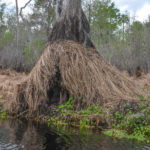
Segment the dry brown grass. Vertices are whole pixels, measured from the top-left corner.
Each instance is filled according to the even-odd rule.
[[[14,97],[14,89],[17,83],[21,81],[25,76],[25,74],[23,73],[18,73],[12,70],[0,70],[0,102],[3,102],[12,100]]]
[[[137,80],[130,77],[124,75],[115,68],[108,64],[99,54],[95,49],[87,49],[85,54],[83,46],[79,44],[72,41],[58,41],[48,45],[39,60],[36,65],[28,76],[24,76],[24,80],[19,82],[17,81],[23,78],[20,75],[15,77],[12,82],[6,79],[5,84],[3,81],[3,85],[5,85],[12,88],[14,84],[18,84],[15,88],[14,97],[8,107],[10,113],[17,113],[30,112],[27,114],[32,114],[36,112],[40,113],[49,108],[49,105],[56,101],[59,103],[66,101],[69,96],[73,96],[76,101],[76,105],[77,109],[84,107],[91,104],[101,104],[107,107],[118,104],[124,100],[136,102],[139,101],[139,95],[143,95],[147,98],[150,92],[149,93],[150,86],[148,85],[147,91],[143,89],[147,81],[150,83],[149,75],[143,79],[142,79],[137,82]],[[86,99],[86,104],[82,101]],[[13,92],[13,89],[9,90]],[[10,82],[9,84],[7,82]]]
[[[150,96],[150,73],[148,74],[146,74],[142,73],[142,76],[138,78],[134,77],[131,77],[133,81],[134,80],[137,84],[137,86],[141,88],[141,89],[147,93],[149,93]]]

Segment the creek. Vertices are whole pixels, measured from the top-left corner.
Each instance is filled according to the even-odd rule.
[[[53,126],[48,126],[48,125],[44,123],[40,123],[32,121],[22,120],[17,120],[9,119],[4,121],[0,121],[0,150],[150,150],[150,144],[146,144],[139,142],[135,140],[122,139],[118,139],[106,136],[99,131],[95,131],[89,130],[84,135],[79,129],[71,128],[67,128],[65,129],[61,127],[57,128]]]

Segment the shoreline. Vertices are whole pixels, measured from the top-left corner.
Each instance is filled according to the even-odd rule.
[[[113,112],[113,110],[109,111],[113,113],[107,113],[109,112],[99,105],[94,106],[92,105],[87,108],[88,109],[77,111],[73,110],[74,105],[73,98],[70,98],[66,103],[62,105],[58,105],[57,108],[51,117],[47,116],[41,116],[33,118],[27,118],[23,115],[19,117],[15,116],[11,116],[4,111],[2,112],[1,110],[0,116],[3,120],[11,118],[12,119],[23,119],[30,120],[42,123],[45,123],[49,125],[53,125],[56,127],[71,127],[79,129],[80,133],[86,134],[87,131],[91,129],[98,130],[104,134],[108,136],[110,136],[114,138],[122,138],[133,139],[144,142],[149,143],[150,143],[150,110],[146,109],[150,106],[150,101],[145,101],[145,104],[139,104],[140,109],[136,112],[135,112],[130,109],[129,110],[125,115],[118,112],[119,111]]]

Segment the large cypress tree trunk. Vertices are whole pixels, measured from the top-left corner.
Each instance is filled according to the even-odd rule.
[[[49,38],[49,41],[64,40],[72,40],[80,43],[87,47],[94,47],[93,43],[91,42],[89,34],[90,34],[90,27],[87,19],[82,9],[81,4],[81,0],[57,0],[56,13],[56,22],[54,26],[51,34]]]

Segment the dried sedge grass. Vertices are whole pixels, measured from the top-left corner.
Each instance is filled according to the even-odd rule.
[[[15,85],[23,79],[26,75],[23,73],[18,73],[12,70],[0,70],[0,100],[1,102],[5,101],[9,101],[13,99],[14,97],[14,89]]]
[[[26,109],[31,113],[38,110],[40,105],[45,101],[51,101],[51,99],[48,99],[48,91],[56,85],[60,87],[62,93],[64,91],[70,95],[68,96],[73,96],[76,101],[76,107],[81,107],[82,99],[86,100],[86,105],[95,104],[102,104],[105,106],[115,105],[123,100],[134,101],[139,101],[139,94],[146,95],[148,94],[141,89],[138,85],[135,80],[125,76],[121,73],[114,67],[108,64],[99,54],[95,49],[86,49],[86,54],[82,45],[79,44],[72,41],[57,41],[49,44],[43,53],[36,65],[33,69],[31,73],[21,82],[16,86],[15,93],[15,97],[9,106],[10,113],[17,113],[25,111]]]

